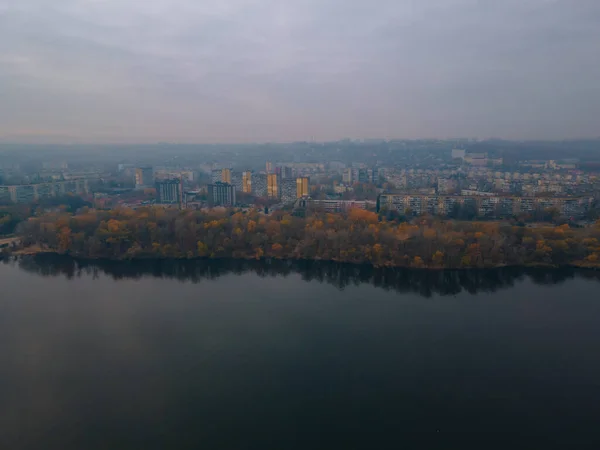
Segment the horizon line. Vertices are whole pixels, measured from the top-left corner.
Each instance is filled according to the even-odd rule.
[[[185,142],[169,141],[117,141],[103,142],[83,141],[79,142],[67,141],[58,142],[20,141],[4,141],[0,136],[0,146],[20,145],[41,146],[53,146],[57,145],[68,146],[132,146],[147,145],[156,146],[160,145],[181,146],[203,145],[210,146],[222,146],[226,145],[233,146],[272,145],[285,145],[305,143],[314,144],[329,144],[346,142],[357,143],[369,143],[368,141],[392,142],[397,141],[403,142],[424,141],[456,141],[479,142],[501,141],[515,143],[527,143],[540,142],[551,143],[585,141],[600,141],[600,136],[595,137],[578,137],[551,139],[547,138],[514,139],[498,137],[477,138],[473,137],[450,137],[390,138],[342,138],[330,140],[306,140],[272,141],[230,142],[199,142],[189,141]]]

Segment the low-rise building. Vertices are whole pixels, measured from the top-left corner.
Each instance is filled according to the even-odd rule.
[[[362,209],[369,209],[375,207],[375,202],[369,201],[347,200],[315,200],[311,199],[303,200],[301,198],[300,202],[304,202],[306,206],[318,209],[322,209],[328,212],[342,212],[353,208]]]
[[[431,214],[448,215],[458,206],[468,208],[480,217],[504,217],[524,213],[528,214],[537,211],[543,211],[551,208],[557,210],[561,216],[577,218],[585,215],[593,202],[593,197],[519,197],[494,195],[490,196],[428,196],[397,194],[381,194],[378,199],[378,209],[386,208],[405,213],[409,211],[414,215]]]
[[[64,181],[56,181],[45,183],[18,185],[10,185],[0,186],[0,200],[16,203],[29,203],[46,198],[63,196],[67,194],[82,195],[89,193],[89,184],[87,179],[75,179]]]
[[[458,159],[465,160],[466,150],[462,149],[453,149],[451,153],[452,160],[453,159]]]

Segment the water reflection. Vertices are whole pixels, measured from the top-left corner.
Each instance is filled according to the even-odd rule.
[[[297,273],[306,281],[317,281],[333,285],[340,289],[365,284],[401,293],[412,292],[427,297],[438,295],[454,295],[465,291],[474,294],[481,292],[493,292],[511,287],[516,283],[529,279],[535,284],[544,285],[563,283],[567,280],[578,278],[600,281],[600,272],[596,271],[573,269],[552,269],[503,268],[488,270],[463,270],[429,271],[404,269],[376,268],[365,265],[354,265],[315,261],[291,261],[201,260],[189,261],[167,260],[131,261],[91,261],[46,255],[17,258],[8,263],[17,264],[23,270],[43,276],[65,276],[69,278],[88,276],[96,278],[101,274],[116,279],[139,279],[145,277],[176,279],[182,282],[200,283],[204,280],[213,280],[225,275],[254,273],[261,277],[285,277]]]

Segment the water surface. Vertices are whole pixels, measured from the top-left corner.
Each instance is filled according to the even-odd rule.
[[[600,414],[600,286],[598,272],[517,270],[425,272],[316,263],[198,262],[78,263],[70,259],[37,257],[0,264],[0,448],[21,449],[219,448],[238,449],[348,448],[349,443],[373,447],[397,441],[403,432],[505,431],[510,430],[533,432],[594,429]]]

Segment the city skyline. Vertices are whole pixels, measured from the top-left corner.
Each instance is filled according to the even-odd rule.
[[[554,140],[598,137],[596,118],[600,115],[599,62],[594,56],[600,52],[600,5],[592,0],[574,2],[539,0],[505,2],[458,0],[418,2],[383,0],[375,4],[361,0],[315,0],[294,4],[265,0],[227,0],[208,2],[154,0],[139,2],[65,0],[61,2],[23,0],[0,6],[0,90],[5,108],[0,108],[0,142],[63,143],[243,143],[374,138],[391,139],[441,138],[451,136],[495,137],[520,140]]]

